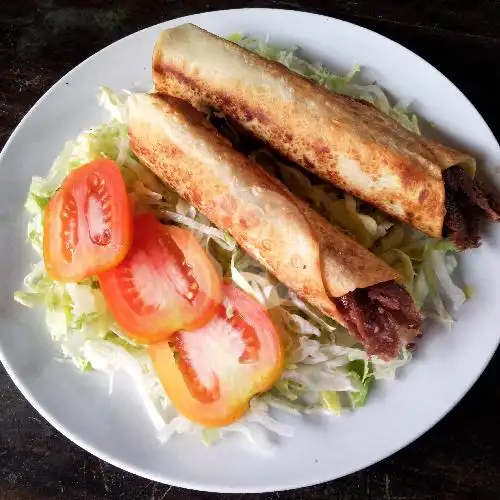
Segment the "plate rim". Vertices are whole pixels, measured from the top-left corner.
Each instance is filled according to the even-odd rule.
[[[485,362],[481,368],[460,391],[460,395],[445,411],[438,414],[419,432],[363,466],[346,473],[326,478],[297,483],[290,481],[286,487],[283,483],[264,487],[254,486],[238,487],[210,484],[204,484],[196,479],[189,483],[168,476],[168,471],[162,475],[152,473],[135,466],[131,466],[122,460],[112,457],[106,452],[86,443],[85,439],[73,433],[41,406],[36,398],[24,384],[13,369],[0,343],[0,359],[5,370],[23,396],[44,419],[66,438],[97,458],[137,476],[163,484],[193,490],[217,493],[259,493],[285,491],[312,486],[335,480],[368,468],[402,450],[424,435],[450,413],[472,388],[484,372],[500,346],[500,334],[495,347],[488,355]],[[127,39],[167,24],[177,25],[186,22],[194,22],[199,18],[236,13],[242,15],[249,11],[265,13],[279,11],[285,16],[311,17],[317,20],[331,20],[348,26],[352,29],[361,30],[396,45],[403,52],[417,58],[441,77],[476,111],[483,124],[499,148],[497,140],[488,124],[482,115],[468,98],[451,80],[432,64],[419,55],[393,39],[363,26],[331,16],[299,10],[266,8],[237,8],[206,11],[166,20],[146,27],[118,39],[94,53],[79,63],[50,86],[37,100],[13,130],[0,152],[0,168],[3,164],[5,155],[15,137],[53,90],[82,66]]]

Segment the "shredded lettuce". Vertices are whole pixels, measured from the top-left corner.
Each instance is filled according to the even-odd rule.
[[[189,217],[182,214],[165,210],[161,210],[160,215],[161,219],[169,220],[177,223],[208,236],[226,250],[232,252],[236,250],[236,242],[228,233],[217,228],[197,221],[193,217]]]
[[[321,396],[322,400],[325,407],[328,411],[336,415],[340,415],[342,412],[342,406],[338,392],[330,391],[322,391]],[[358,394],[357,392],[353,394]]]
[[[371,364],[368,360],[354,360],[349,363],[349,371],[352,377],[356,379],[359,383],[360,389],[358,392],[353,392],[349,394],[353,408],[355,409],[364,406],[371,386],[374,380],[374,376]]]
[[[114,321],[107,308],[97,280],[92,278],[76,283],[59,283],[48,276],[42,259],[34,265],[24,281],[24,289],[15,293],[14,299],[26,307],[43,307],[48,330],[64,356],[84,371],[95,370],[107,374],[112,392],[115,373],[122,372],[130,376],[162,443],[176,434],[195,434],[208,445],[235,433],[243,435],[247,440],[263,449],[270,447],[269,433],[284,437],[292,436],[293,428],[279,421],[279,415],[286,412],[299,417],[302,413],[325,412],[337,415],[364,406],[374,381],[394,378],[397,370],[411,359],[410,351],[402,349],[399,358],[389,362],[367,355],[345,329],[304,302],[277,280],[261,265],[240,249],[232,237],[212,224],[138,162],[129,147],[127,131],[127,109],[125,96],[102,87],[98,101],[110,115],[109,121],[82,133],[73,141],[67,142],[45,178],[33,177],[25,207],[30,216],[26,238],[40,257],[42,253],[44,208],[69,172],[92,160],[103,157],[115,160],[120,166],[135,213],[154,211],[158,218],[190,228],[222,276],[228,277],[268,309],[272,319],[283,335],[285,350],[285,369],[281,378],[269,392],[252,398],[248,413],[239,421],[222,429],[205,429],[180,416],[167,398],[144,347],[130,340]],[[470,288],[460,289],[450,277],[458,263],[452,253],[455,249],[448,242],[436,242],[371,209],[367,211],[362,203],[329,185],[317,184],[301,171],[278,160],[268,151],[260,149],[250,154],[331,222],[338,225],[400,272],[409,291],[429,316],[435,315],[447,324],[452,321],[447,306],[457,309],[470,294]],[[296,48],[285,49],[234,34],[231,40],[266,57],[280,62],[331,90],[367,100],[392,116],[414,133],[420,133],[416,117],[409,112],[407,103],[391,105],[382,89],[375,84],[361,85],[354,82],[359,66],[343,76],[300,59]]]
[[[137,391],[150,418],[157,431],[161,431],[165,428],[166,424],[162,409],[170,404],[164,393],[151,365],[145,347],[133,352],[115,343],[105,340],[86,340],[83,346],[84,357],[94,369],[106,373],[109,377],[109,393],[112,394],[114,377],[117,372],[124,371],[133,381]]]

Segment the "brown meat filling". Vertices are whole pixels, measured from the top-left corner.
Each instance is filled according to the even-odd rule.
[[[475,248],[480,245],[480,229],[485,221],[496,221],[500,219],[500,203],[490,194],[485,191],[478,181],[472,179],[460,166],[453,166],[443,171],[443,178],[445,186],[445,205],[446,211],[443,230],[443,237],[450,237],[457,247],[461,249]]]
[[[347,328],[365,347],[369,355],[376,355],[383,359],[388,360],[392,359],[398,355],[401,344],[415,336],[419,333],[423,316],[417,308],[408,293],[397,283],[390,281],[354,291],[334,300],[336,306],[341,313]]]

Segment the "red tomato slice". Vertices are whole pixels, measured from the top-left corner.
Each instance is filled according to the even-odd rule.
[[[209,258],[192,234],[187,230],[172,226],[167,226],[159,222],[153,214],[149,213],[137,217],[134,222],[134,239],[132,247],[127,256],[119,266],[104,273],[99,276],[100,285],[108,306],[117,323],[135,340],[147,344],[162,341],[180,329],[195,329],[209,322],[222,300],[222,285],[221,280]]]
[[[79,281],[91,275],[99,273],[117,265],[126,255],[132,243],[132,211],[124,182],[117,164],[109,159],[100,159],[76,169],[67,176],[58,192],[53,196],[46,208],[44,219],[44,238],[43,247],[44,259],[48,274],[54,279],[61,281]]]
[[[241,417],[248,409],[249,401],[253,395],[268,390],[279,378],[283,370],[284,356],[280,337],[265,309],[245,292],[230,284],[223,284],[223,292],[234,315],[228,319],[225,306],[220,306],[217,314],[210,323],[194,332],[178,332],[170,343],[164,342],[149,346],[149,353],[167,395],[181,414],[194,422],[210,427],[227,425]]]

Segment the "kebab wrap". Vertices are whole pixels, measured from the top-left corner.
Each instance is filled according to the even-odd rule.
[[[368,102],[331,92],[278,63],[269,60],[189,23],[162,32],[156,44],[153,57],[153,77],[156,91],[185,99],[198,109],[216,109],[289,160],[311,171],[335,185],[435,238],[451,237],[459,248],[477,247],[480,243],[479,232],[482,220],[498,220],[498,205],[473,179],[475,160],[469,155],[416,135]]]
[[[392,268],[324,219],[260,166],[232,148],[229,142],[217,132],[202,114],[183,101],[170,97],[148,94],[134,94],[129,99],[129,133],[131,148],[140,161],[182,197],[210,219],[215,225],[231,234],[240,246],[263,265],[283,283],[326,315],[345,325],[354,336],[365,345],[368,352],[387,359],[397,356],[400,346],[419,333],[421,316],[407,292],[397,283],[399,276]]]

